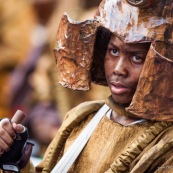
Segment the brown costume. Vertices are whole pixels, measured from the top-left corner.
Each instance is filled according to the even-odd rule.
[[[160,120],[171,121],[172,110],[172,90],[170,89],[172,85],[172,58],[172,16],[173,4],[172,0],[162,1],[155,0],[151,1],[113,0],[102,1],[96,14],[95,19],[82,22],[74,22],[66,15],[62,18],[58,33],[58,47],[55,52],[60,82],[63,86],[68,87],[73,89],[86,90],[90,89],[90,81],[99,84],[106,85],[103,63],[105,54],[101,50],[105,51],[107,49],[101,43],[106,44],[106,41],[109,40],[109,34],[103,32],[101,28],[105,28],[117,36],[126,43],[134,43],[151,42],[151,46],[147,56],[145,64],[139,80],[138,88],[130,105],[127,109],[129,112],[124,115],[139,117],[149,119],[146,123],[148,125],[147,136],[145,133],[145,129],[134,137],[135,142],[127,141],[127,149],[124,145],[123,151],[114,156],[115,160],[111,166],[106,167],[106,162],[98,167],[91,164],[89,158],[88,148],[94,155],[92,159],[98,160],[102,155],[94,156],[97,152],[94,148],[99,148],[100,142],[97,146],[96,142],[93,147],[91,141],[96,141],[98,136],[97,129],[73,166],[74,172],[91,172],[96,168],[95,172],[104,172],[109,168],[108,172],[138,172],[171,171],[171,165],[166,165],[165,161],[169,158],[172,148],[171,123],[163,122],[150,122],[150,120]],[[75,127],[66,142],[67,147],[71,138],[75,138],[73,135],[82,127]],[[164,80],[163,85],[157,85],[163,76]],[[163,93],[166,83],[170,84],[168,88]],[[133,130],[128,132],[131,136],[133,141]],[[99,128],[106,119],[104,118],[97,128]],[[138,125],[132,125],[139,132]],[[158,70],[164,67],[164,63],[168,69]],[[112,160],[106,159],[109,165]],[[141,146],[139,144],[141,139],[143,142]],[[170,166],[167,171],[165,166]],[[161,124],[164,124],[160,130]],[[92,160],[95,164],[98,162]],[[169,76],[167,70],[170,71]],[[146,139],[142,140],[142,136]],[[163,147],[163,150],[159,150]]]
[[[85,148],[69,172],[83,172],[81,173],[90,172],[96,172],[100,173],[105,172],[109,173],[118,172],[143,173],[146,171],[150,172],[154,172],[158,171],[158,173],[165,172],[163,171],[171,172],[172,156],[173,150],[171,149],[173,145],[172,127],[172,123],[160,122],[154,122],[150,121],[132,125],[130,126],[123,126],[110,120],[105,116],[100,123],[87,144]],[[50,172],[62,154],[62,152],[67,150],[68,148],[78,135],[84,127],[90,120],[97,111],[103,104],[103,101],[92,101],[83,103],[67,113],[66,118],[63,124],[59,130],[57,135],[49,146],[44,158],[43,162],[37,166],[37,172]],[[124,108],[117,105],[116,106],[110,97],[106,102],[113,110],[117,111],[121,111],[123,116],[126,116]]]
[[[104,51],[97,55],[97,50],[101,50],[105,51],[106,47],[99,49],[98,45],[105,46],[100,43],[106,44],[102,40],[109,41],[109,33],[111,32],[120,38],[124,42],[129,43],[152,42],[149,52],[146,58],[146,64],[140,77],[138,86],[132,102],[129,108],[124,108],[113,101],[111,97],[105,102],[111,109],[123,116],[126,116],[146,118],[146,121],[128,126],[124,126],[110,120],[105,115],[99,124],[86,145],[69,171],[69,173],[77,172],[86,173],[95,172],[100,173],[104,172],[109,173],[165,173],[169,173],[173,172],[173,160],[172,156],[173,150],[173,130],[172,121],[171,105],[167,104],[172,100],[171,94],[172,90],[169,89],[162,93],[161,89],[168,80],[166,76],[157,67],[153,70],[154,67],[164,61],[164,64],[170,64],[167,66],[171,68],[172,62],[171,58],[172,54],[172,19],[171,21],[173,5],[172,0],[159,1],[157,0],[141,0],[137,1],[129,0],[103,0],[96,15],[95,19],[77,23],[73,22],[66,14],[62,19],[58,34],[58,48],[55,52],[60,82],[63,86],[68,87],[73,89],[86,90],[90,89],[90,80],[98,84],[106,85],[105,74],[103,69]],[[42,163],[37,166],[37,172],[47,173],[51,171],[58,161],[83,129],[104,103],[103,101],[99,101],[83,103],[67,113],[66,118],[54,139],[48,148]],[[164,77],[164,85],[159,86],[155,82],[160,79],[162,73]],[[169,73],[169,79],[172,82],[172,73]],[[166,102],[162,107],[159,103]],[[145,81],[149,81],[149,85],[146,85]],[[105,27],[109,32],[103,31]],[[151,59],[154,63],[148,63]],[[162,95],[157,97],[156,93]],[[146,105],[148,106],[146,110],[144,109]],[[168,52],[168,58],[165,57]],[[166,120],[162,122],[157,120]],[[156,88],[151,86],[158,86]]]

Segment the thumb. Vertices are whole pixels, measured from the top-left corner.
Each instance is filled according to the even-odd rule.
[[[19,124],[13,123],[13,128],[15,129],[16,133],[21,133],[25,131],[25,127],[21,124]]]

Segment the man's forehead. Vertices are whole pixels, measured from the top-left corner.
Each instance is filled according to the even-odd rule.
[[[146,48],[148,46],[149,49],[150,43],[149,42],[143,43],[127,43],[123,42],[120,38],[113,34],[112,34],[109,44],[111,44],[112,46],[116,46],[120,47],[118,46],[122,47],[121,46],[125,48],[131,48],[132,50],[132,48],[136,49],[140,49],[143,50],[145,46]]]

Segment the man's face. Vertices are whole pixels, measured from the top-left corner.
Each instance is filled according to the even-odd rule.
[[[112,36],[108,45],[108,46],[105,59],[105,71],[107,82],[111,92],[113,99],[117,102],[121,104],[128,104],[130,103],[135,92],[139,77],[146,57],[147,53],[149,49],[150,45],[149,43],[144,43],[128,44],[124,43],[119,39],[116,36],[112,35]]]

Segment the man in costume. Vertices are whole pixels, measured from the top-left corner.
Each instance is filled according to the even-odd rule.
[[[36,168],[36,172],[51,172],[88,173],[95,172],[100,173],[104,172],[109,173],[162,173],[164,172],[169,173],[173,172],[173,135],[172,116],[173,112],[172,85],[172,71],[173,39],[172,28],[173,0],[144,0],[135,1],[131,0],[104,0],[100,5],[94,20],[88,20],[84,22],[73,22],[66,14],[62,18],[58,32],[58,49],[54,50],[58,69],[60,83],[64,86],[74,89],[85,90],[90,89],[90,81],[95,83],[109,86],[112,95],[105,101],[95,101],[82,103],[67,113],[64,121],[56,136],[47,149],[44,159]],[[7,120],[2,120],[0,128],[1,139],[0,146],[2,152],[8,150],[16,131],[19,132],[23,131],[23,127],[19,124],[12,124]],[[29,172],[29,163],[22,171]]]

